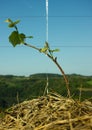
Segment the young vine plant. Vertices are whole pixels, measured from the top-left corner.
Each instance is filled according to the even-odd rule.
[[[20,20],[13,21],[9,18],[6,20],[4,21],[8,23],[8,27],[10,28],[14,28],[14,32],[13,30],[9,36],[9,42],[14,46],[12,47],[16,47],[18,45],[22,44],[26,46],[30,47],[40,52],[41,53],[42,53],[48,56],[48,58],[50,58],[56,65],[60,71],[63,76],[64,80],[66,84],[67,92],[68,97],[70,97],[70,93],[69,82],[66,75],[65,74],[62,68],[58,62],[57,60],[57,56],[56,58],[53,53],[56,52],[60,51],[58,50],[60,49],[54,49],[54,50],[50,48],[48,41],[47,43],[46,41],[44,47],[40,48],[37,47],[31,44],[26,43],[26,39],[28,38],[32,39],[30,38],[33,38],[33,36],[26,36],[26,34],[22,33],[19,32],[17,25],[20,21]]]

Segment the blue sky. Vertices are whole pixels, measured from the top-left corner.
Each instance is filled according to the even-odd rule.
[[[8,38],[9,34],[14,30],[7,27],[7,23],[3,22],[8,18],[12,18],[10,19],[15,20],[19,19],[22,21],[18,25],[19,30],[27,35],[32,35],[35,37],[34,38],[27,41],[27,42],[32,44],[40,48],[43,47],[46,40],[46,7],[45,9],[46,4],[45,0],[0,0],[0,74],[26,75],[27,76],[31,74],[38,73],[45,73],[43,72],[52,73],[60,73],[58,69],[51,60],[43,54],[41,54],[38,52],[30,48],[23,46],[12,47],[8,40]],[[49,2],[49,19],[48,23],[49,27],[48,32],[49,37],[48,41],[52,49],[53,48],[59,48],[60,52],[54,54],[57,56],[59,62],[66,74],[70,74],[75,73],[85,75],[92,75],[92,0],[48,0]]]

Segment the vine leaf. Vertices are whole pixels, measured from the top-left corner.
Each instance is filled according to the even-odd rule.
[[[48,49],[48,48],[44,46],[44,48],[42,48],[41,47],[40,52],[46,53]]]
[[[24,43],[26,37],[25,34],[21,33],[22,34],[17,34],[19,35],[20,43]]]
[[[13,22],[15,25],[19,23],[21,21],[19,20],[15,20],[17,21]]]
[[[20,35],[18,32],[19,31],[13,31],[9,37],[9,42],[11,42],[11,43],[14,47],[19,44],[24,43],[25,37],[26,37],[25,34],[21,33]]]
[[[52,52],[59,52],[61,50],[57,49],[53,49],[55,50],[49,50]]]
[[[13,21],[9,18],[5,20],[5,22],[10,23]]]
[[[43,48],[40,49],[40,52],[46,53],[49,49],[48,43],[46,42]]]
[[[33,36],[26,36],[26,38],[33,38]]]
[[[18,44],[20,44],[20,40],[18,35],[19,35],[17,31],[13,31],[9,37],[9,42],[11,42],[11,43],[14,47]]]
[[[11,28],[16,26],[16,23],[17,25],[20,21],[21,20],[16,20],[14,23],[11,19],[8,19],[4,21],[9,23],[8,26],[9,27]]]

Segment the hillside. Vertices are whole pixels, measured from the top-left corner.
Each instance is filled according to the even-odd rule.
[[[21,102],[27,100],[36,98],[43,95],[46,86],[47,80],[47,75],[48,77],[48,88],[50,92],[56,92],[63,96],[67,96],[67,91],[65,85],[65,83],[62,76],[58,74],[47,74],[43,73],[45,74],[37,74],[31,75],[28,77],[23,76],[5,75],[0,75],[0,108],[6,108],[11,106],[19,102]],[[71,75],[67,75],[70,84],[71,94],[73,98],[79,98],[80,95],[81,97],[81,101],[82,100],[89,98],[91,98],[92,93],[91,88],[92,90],[92,76],[85,76],[73,74]],[[80,94],[80,87],[81,89],[81,96]]]

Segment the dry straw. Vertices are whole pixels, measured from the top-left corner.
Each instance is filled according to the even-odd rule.
[[[55,93],[50,93],[46,96],[43,96],[33,100],[25,101],[12,107],[7,110],[6,111],[5,117],[0,119],[0,130],[92,130],[92,102],[87,100],[82,102],[78,101],[68,98],[63,97]]]

